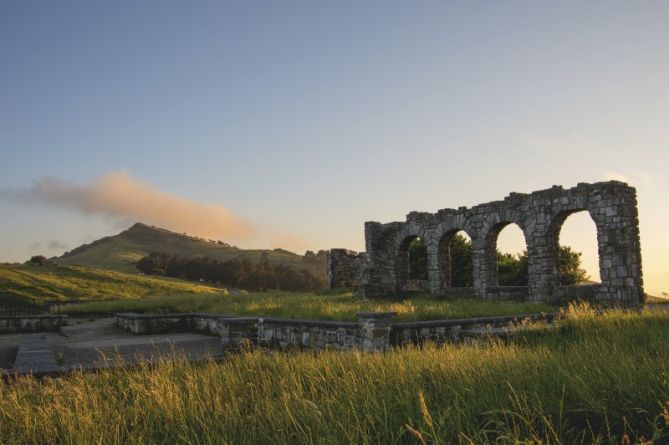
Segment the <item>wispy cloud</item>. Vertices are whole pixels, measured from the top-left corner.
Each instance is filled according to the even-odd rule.
[[[650,188],[654,185],[654,179],[650,172],[642,171],[632,171],[623,173],[619,171],[607,171],[603,173],[606,180],[615,180],[625,182],[632,186],[642,186]]]
[[[44,250],[50,253],[57,252],[62,252],[68,249],[67,245],[57,240],[49,240],[51,241],[39,242],[33,242],[30,246],[31,250],[36,251],[40,251]]]
[[[108,173],[87,184],[77,184],[59,179],[45,177],[34,182],[29,188],[0,191],[0,197],[32,203],[44,203],[62,208],[75,210],[88,215],[101,215],[109,218],[116,222],[127,223],[138,221],[180,232],[184,232],[208,238],[238,241],[247,240],[257,235],[257,230],[253,225],[237,217],[221,205],[199,203],[168,193],[134,178],[124,171]]]

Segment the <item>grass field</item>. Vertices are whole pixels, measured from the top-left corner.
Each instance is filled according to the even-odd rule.
[[[0,265],[0,299],[9,300],[23,299],[32,300],[77,300],[123,298],[131,299],[152,295],[160,296],[170,294],[185,293],[209,294],[214,293],[221,294],[225,290],[178,280],[125,273],[79,266],[38,266],[16,265]]]
[[[0,303],[18,300],[101,300],[66,307],[64,311],[73,315],[125,312],[209,312],[236,315],[255,315],[280,317],[340,320],[356,320],[355,314],[364,311],[397,311],[399,320],[442,318],[452,318],[557,311],[557,307],[548,305],[517,302],[497,302],[469,299],[447,301],[430,299],[426,297],[402,301],[365,301],[349,293],[330,293],[246,292],[231,294],[227,290],[174,279],[147,276],[79,266],[48,266],[2,265],[0,269]]]
[[[394,302],[385,300],[364,300],[350,293],[326,294],[266,292],[262,293],[244,293],[235,294],[193,294],[150,297],[137,300],[94,302],[68,307],[64,311],[73,315],[91,313],[142,312],[166,313],[181,312],[207,312],[234,315],[252,315],[291,318],[339,320],[355,320],[357,312],[372,311],[397,311],[397,320],[406,320],[472,317],[558,311],[559,307],[543,304],[503,301],[489,301],[477,299],[437,300],[425,297]]]
[[[582,310],[570,314],[556,330],[539,330],[517,337],[509,343],[495,343],[484,346],[449,345],[442,347],[405,348],[382,354],[363,354],[354,352],[292,353],[248,352],[230,356],[225,362],[194,365],[177,359],[157,366],[74,375],[61,379],[39,381],[28,378],[0,387],[0,443],[233,443],[404,444],[419,443],[626,443],[667,443],[669,436],[669,316],[665,313],[611,313],[601,316]]]

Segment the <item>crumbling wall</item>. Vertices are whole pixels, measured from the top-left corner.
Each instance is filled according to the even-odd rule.
[[[523,230],[528,250],[528,278],[527,299],[531,301],[553,301],[553,292],[564,293],[559,287],[559,254],[558,238],[561,226],[569,214],[587,210],[595,223],[597,230],[601,284],[594,292],[593,300],[597,303],[630,306],[642,304],[644,295],[643,290],[636,190],[622,182],[611,181],[592,184],[582,183],[568,190],[558,186],[528,194],[512,193],[503,200],[477,205],[471,208],[444,209],[434,213],[410,212],[405,221],[388,223],[370,222],[365,223],[366,255],[362,275],[361,294],[369,298],[403,295],[408,282],[408,246],[413,239],[420,236],[427,248],[428,277],[429,291],[433,294],[448,294],[449,257],[447,248],[452,237],[462,229],[472,239],[473,269],[473,282],[477,296],[484,298],[497,298],[524,295],[516,289],[513,294],[499,288],[496,260],[497,236],[506,225],[515,223]]]
[[[364,260],[364,254],[360,254],[356,252],[344,249],[331,249],[328,253],[327,259],[328,285],[328,289],[357,289],[360,284]]]

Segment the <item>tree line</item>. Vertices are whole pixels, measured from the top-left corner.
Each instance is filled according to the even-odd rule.
[[[319,291],[325,288],[325,281],[308,270],[285,264],[274,264],[270,263],[267,253],[263,252],[260,259],[257,263],[251,263],[248,259],[221,261],[205,256],[188,258],[157,252],[142,258],[137,264],[137,269],[148,275],[166,276],[188,280],[209,282],[247,290]]]
[[[473,272],[472,249],[471,241],[460,235],[454,235],[450,245],[451,271],[451,287],[473,287]],[[528,254],[526,250],[517,255],[497,251],[497,266],[500,286],[528,286]],[[560,285],[572,285],[589,279],[587,273],[581,266],[581,252],[576,252],[568,246],[559,246],[560,280]],[[417,239],[409,246],[409,256],[410,278],[414,280],[427,280],[427,252],[426,247],[422,240]]]

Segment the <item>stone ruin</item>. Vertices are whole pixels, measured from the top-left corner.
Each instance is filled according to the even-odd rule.
[[[342,249],[331,249],[328,258],[328,283],[331,288],[354,287],[364,298],[401,297],[415,290],[409,276],[409,245],[419,236],[427,247],[428,278],[425,290],[433,295],[446,297],[460,295],[467,291],[480,298],[495,299],[517,299],[540,302],[563,302],[570,299],[581,298],[605,305],[638,306],[644,302],[636,190],[623,182],[610,181],[591,184],[581,183],[567,190],[559,186],[527,194],[513,192],[503,200],[477,205],[471,208],[443,209],[435,213],[410,212],[405,221],[387,223],[365,222],[366,253],[360,254]],[[582,286],[561,286],[559,282],[559,235],[562,224],[569,215],[581,211],[588,211],[596,226],[601,284]],[[523,232],[528,252],[528,286],[499,286],[496,258],[497,239],[501,230],[510,223],[516,223]],[[449,247],[451,239],[458,231],[464,231],[471,238],[473,261],[473,289],[450,287]]]

